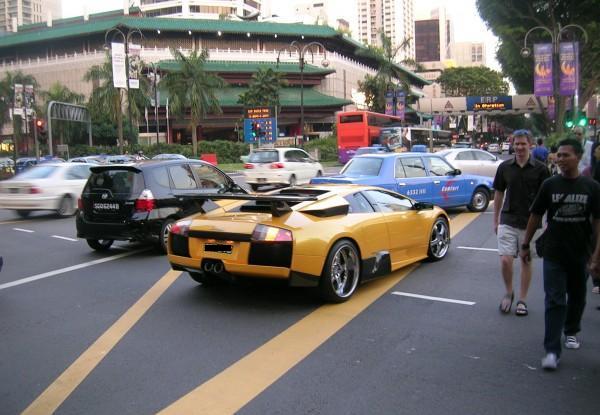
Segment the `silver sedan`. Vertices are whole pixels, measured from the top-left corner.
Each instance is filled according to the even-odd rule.
[[[435,153],[445,158],[450,164],[459,169],[464,173],[474,174],[478,175],[494,177],[497,169],[499,165],[503,160],[496,156],[486,151],[477,149],[459,148],[454,149],[444,150]]]

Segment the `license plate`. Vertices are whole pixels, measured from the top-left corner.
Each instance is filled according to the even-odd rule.
[[[257,182],[266,182],[266,178],[257,178]]]
[[[93,205],[94,210],[101,211],[118,211],[120,207],[119,203],[99,202],[94,202]]]
[[[17,188],[11,188],[10,187],[9,192],[13,194],[19,193],[19,189]]]

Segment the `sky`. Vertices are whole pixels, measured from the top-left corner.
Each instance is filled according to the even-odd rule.
[[[486,45],[486,53],[487,65],[493,69],[500,71],[500,67],[495,58],[495,52],[497,45],[497,41],[493,34],[487,29],[484,23],[478,15],[474,0],[415,0],[415,19],[428,19],[430,10],[441,6],[445,8],[452,21],[455,41],[479,41],[483,39]],[[102,11],[115,10],[123,7],[124,0],[62,0],[63,12],[63,17],[82,16],[86,5],[88,13],[94,13]],[[356,15],[355,10],[348,10],[348,0],[331,0],[334,4],[333,9],[340,11],[338,16],[328,16],[334,20],[341,17],[349,21],[353,21]],[[273,0],[273,12],[283,16],[292,14],[289,2],[280,0]]]

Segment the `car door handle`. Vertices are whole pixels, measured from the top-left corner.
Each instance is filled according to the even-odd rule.
[[[406,186],[406,183],[397,183],[401,186]]]
[[[440,184],[440,181],[438,180],[434,180],[433,183],[436,184]]]

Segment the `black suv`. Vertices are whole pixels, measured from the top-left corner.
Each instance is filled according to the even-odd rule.
[[[85,239],[90,247],[96,250],[108,250],[115,240],[144,241],[158,243],[161,249],[166,252],[168,233],[173,223],[180,218],[205,210],[204,202],[186,198],[175,197],[175,193],[188,195],[196,193],[248,193],[234,183],[233,179],[209,163],[198,160],[158,160],[144,161],[123,165],[104,165],[92,167],[92,172],[78,202],[79,211],[76,218],[77,236]]]

